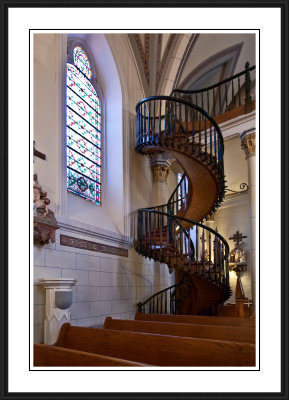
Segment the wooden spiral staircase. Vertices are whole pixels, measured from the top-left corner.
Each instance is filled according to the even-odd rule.
[[[143,303],[138,303],[138,312],[146,313],[206,314],[228,299],[230,295],[228,261],[229,247],[225,239],[217,232],[202,223],[211,216],[220,205],[225,195],[224,156],[223,136],[216,120],[223,121],[239,113],[250,112],[252,108],[250,72],[255,68],[246,63],[246,70],[224,81],[205,89],[194,91],[174,90],[170,96],[154,96],[142,100],[136,105],[137,119],[137,140],[136,151],[145,154],[167,151],[178,161],[184,171],[184,175],[166,205],[137,210],[137,235],[135,245],[137,253],[168,265],[168,267],[177,270],[180,281],[175,285],[154,295]]]
[[[34,344],[34,366],[117,366],[136,367],[169,366],[224,367],[255,366],[255,319],[189,315],[159,315],[164,314],[205,314],[207,310],[223,302],[230,296],[228,262],[229,247],[225,239],[216,231],[203,224],[204,220],[214,213],[221,203],[225,193],[225,183],[223,159],[224,152],[223,137],[216,121],[222,121],[251,111],[254,106],[250,96],[250,72],[254,69],[247,64],[245,71],[204,90],[194,91],[175,90],[171,96],[155,96],[140,101],[137,106],[137,152],[144,154],[167,151],[179,162],[185,173],[167,203],[159,206],[137,210],[135,248],[142,255],[166,264],[178,272],[180,279],[178,283],[155,294],[139,305],[135,320],[121,320],[106,318],[103,329],[72,326],[68,324],[63,324],[56,345]]]

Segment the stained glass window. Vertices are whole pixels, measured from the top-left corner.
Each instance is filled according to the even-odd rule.
[[[81,72],[89,79],[91,78],[91,70],[89,61],[85,53],[82,49],[81,47],[76,47],[74,50],[73,54],[74,58],[74,63]]]
[[[188,183],[188,182],[186,175],[182,183],[178,188],[178,209],[180,209],[182,205],[185,201],[187,193]],[[177,176],[178,186],[183,176],[183,173],[178,173]]]
[[[67,190],[72,193],[76,194],[100,206],[101,182],[101,106],[99,98],[95,89],[90,80],[92,74],[90,64],[85,52],[79,47],[75,47],[73,54],[74,64],[68,63],[67,66]]]
[[[182,202],[181,198],[182,200],[181,190],[181,186],[179,186],[178,189],[178,209],[182,208],[181,207]],[[177,174],[178,186],[181,180],[183,175],[182,173],[179,173]]]

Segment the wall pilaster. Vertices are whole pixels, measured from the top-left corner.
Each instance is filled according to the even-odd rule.
[[[250,261],[249,259],[251,274],[252,302],[253,312],[255,315],[255,305],[256,269],[256,133],[255,128],[253,128],[243,132],[240,136],[241,146],[244,151],[247,162],[248,168],[248,175],[249,197],[249,215],[250,237]]]

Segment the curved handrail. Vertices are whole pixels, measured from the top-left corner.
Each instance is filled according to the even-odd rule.
[[[191,90],[175,89],[174,88],[170,95],[171,96],[173,96],[174,93],[178,93],[191,94],[200,93],[211,90],[215,88],[233,80],[241,76],[246,74],[249,71],[255,70],[256,66],[251,66],[253,67],[247,68],[239,73],[236,74],[230,77],[215,84],[208,87],[196,90]]]
[[[229,247],[228,243],[219,233],[197,221],[192,220],[145,208],[137,210],[138,222],[138,226],[136,248],[137,252],[145,256],[165,263],[170,267],[186,270],[212,281],[221,287],[226,292],[228,292],[229,286],[229,265],[228,261]],[[208,240],[208,246],[206,255],[204,244],[206,236]],[[193,249],[191,245],[192,240],[194,240]]]
[[[178,198],[177,200],[173,200],[174,196],[177,195],[178,191],[178,190],[182,185],[185,180],[185,178],[186,176],[184,172],[183,175],[178,184],[171,195],[167,203],[168,207],[168,211],[170,209],[169,205],[173,204],[186,198],[187,194],[185,192],[185,196],[181,197],[183,198]]]
[[[137,306],[137,311],[141,313],[145,312],[145,308],[148,304],[149,308],[149,312],[155,314],[155,305],[156,307],[156,311],[159,312],[159,308],[164,310],[166,315],[169,311],[170,314],[177,314],[179,310],[178,306],[180,306],[180,301],[177,305],[176,299],[177,301],[176,294],[176,289],[180,288],[181,289],[184,284],[185,286],[186,280],[184,276],[180,281],[170,286],[155,293],[148,298],[143,302],[139,301],[136,306]],[[170,305],[168,310],[168,303],[167,294],[170,294],[169,303]],[[172,293],[172,288],[174,290]]]
[[[180,285],[181,283],[182,285],[183,280],[181,280],[181,281],[175,284],[170,286],[155,293],[148,298],[148,299],[141,303],[141,302],[137,303],[140,304],[143,306],[147,304],[150,300],[166,291],[168,291],[168,290],[176,287]]]
[[[177,216],[173,216],[167,213],[165,213],[157,211],[152,211],[160,215],[162,215],[170,218],[174,220],[177,219],[179,219],[192,225],[196,225],[212,233],[220,239],[225,245],[225,246],[229,252],[229,246],[226,240],[220,233],[205,225],[204,225],[200,222],[199,222],[182,217]],[[143,208],[136,210],[139,212],[143,211],[150,212],[153,210],[151,209]]]
[[[182,202],[187,197],[187,193],[184,193],[184,196],[177,198],[174,201],[173,198],[176,194],[178,192],[178,188],[180,187],[183,182],[185,178],[185,174],[183,174],[183,176],[171,195],[167,203],[162,204],[157,206],[149,207],[147,207],[151,210],[164,209],[166,208],[168,212],[168,214],[173,214],[170,212],[172,208],[172,205],[174,205],[179,202]]]
[[[216,129],[218,136],[223,148],[224,148],[223,137],[220,129],[217,123],[214,119],[214,118],[209,115],[208,112],[199,106],[188,101],[183,99],[179,99],[171,96],[166,96],[163,95],[159,96],[151,96],[143,99],[137,103],[136,107],[136,111],[138,114],[139,108],[140,106],[145,103],[151,101],[162,100],[166,100],[183,104],[199,112],[207,118],[212,124]],[[165,118],[165,114],[161,116],[163,117],[161,118]],[[148,116],[148,118],[154,118],[149,116]]]

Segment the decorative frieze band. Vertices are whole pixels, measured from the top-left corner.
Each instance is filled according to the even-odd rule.
[[[61,234],[60,237],[60,245],[87,250],[102,253],[111,254],[124,257],[128,257],[128,250],[126,249],[116,247],[94,242],[65,235]]]

